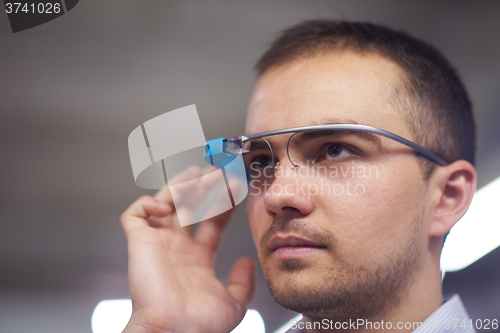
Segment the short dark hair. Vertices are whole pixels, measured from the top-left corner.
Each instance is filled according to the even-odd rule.
[[[284,30],[257,62],[255,68],[260,76],[270,69],[301,58],[311,57],[331,52],[347,50],[362,53],[377,53],[399,64],[404,71],[405,75],[401,86],[396,88],[390,99],[391,103],[404,114],[410,129],[415,137],[415,141],[451,162],[461,159],[466,160],[475,165],[475,125],[471,103],[465,88],[454,68],[436,48],[405,33],[375,24],[328,20],[309,20]],[[435,165],[421,160],[424,167],[424,174],[428,179]]]

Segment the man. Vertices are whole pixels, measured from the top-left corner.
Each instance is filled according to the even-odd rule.
[[[341,330],[364,331],[395,329],[405,332],[430,329],[474,331],[458,297],[442,303],[439,257],[444,240],[451,227],[466,213],[475,189],[474,151],[475,133],[471,105],[464,87],[452,67],[434,48],[405,34],[370,24],[316,20],[304,22],[285,31],[256,64],[260,77],[249,104],[245,135],[298,127],[335,124],[357,124],[371,126],[366,130],[350,130],[278,134],[264,137],[273,154],[262,159],[257,153],[249,162],[273,167],[275,172],[266,185],[250,183],[248,210],[250,225],[262,268],[273,296],[281,306],[305,315],[296,331],[312,332]],[[231,213],[227,212],[201,223],[194,236],[190,236],[190,227],[177,228],[171,194],[167,188],[152,197],[141,197],[124,212],[121,221],[128,240],[129,254],[129,282],[134,311],[125,332],[230,332],[243,318],[254,287],[254,262],[249,258],[242,258],[235,263],[226,287],[214,275],[215,253]],[[422,146],[439,157],[431,158],[415,151],[372,128],[388,131]],[[190,178],[202,172],[194,167],[185,172]],[[454,319],[466,323],[461,327],[449,321]],[[322,173],[308,173],[326,166]],[[419,329],[412,323],[424,322]],[[447,162],[436,163],[441,158]]]

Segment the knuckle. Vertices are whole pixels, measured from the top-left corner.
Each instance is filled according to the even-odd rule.
[[[144,203],[148,202],[154,199],[150,196],[148,195],[144,195],[140,197],[137,201],[137,202]]]
[[[128,215],[125,211],[120,217],[120,223],[122,227],[125,227],[126,222],[128,217]]]
[[[123,223],[127,216],[128,215],[127,212],[123,212],[120,217],[121,224],[122,223]]]
[[[132,211],[136,210],[138,207],[142,207],[149,202],[153,201],[154,200],[151,196],[145,195],[143,195],[133,203],[121,214],[120,218],[120,222],[122,226],[124,226],[126,222],[132,213]]]

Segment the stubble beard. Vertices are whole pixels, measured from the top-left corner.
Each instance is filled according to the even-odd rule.
[[[339,260],[335,268],[327,268],[319,273],[318,278],[306,285],[299,280],[294,278],[277,283],[272,279],[269,268],[264,268],[264,274],[271,293],[276,302],[285,308],[302,314],[313,320],[328,319],[341,322],[360,319],[369,319],[373,320],[381,317],[390,309],[398,307],[415,277],[415,273],[419,268],[420,257],[419,242],[423,220],[422,210],[413,222],[409,231],[409,236],[402,249],[393,252],[391,256],[374,269],[363,266],[354,266],[345,261]],[[301,261],[291,260],[281,262],[279,268],[292,274],[300,274],[301,269],[307,269],[308,265]]]

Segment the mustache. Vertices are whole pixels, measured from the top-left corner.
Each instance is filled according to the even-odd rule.
[[[309,223],[305,223],[301,221],[297,220],[282,219],[276,218],[273,222],[270,227],[261,238],[259,242],[260,248],[264,250],[268,254],[272,253],[269,247],[270,240],[278,233],[284,233],[297,235],[299,237],[309,240],[326,247],[330,250],[334,249],[335,239],[333,235],[330,231],[311,227]]]

